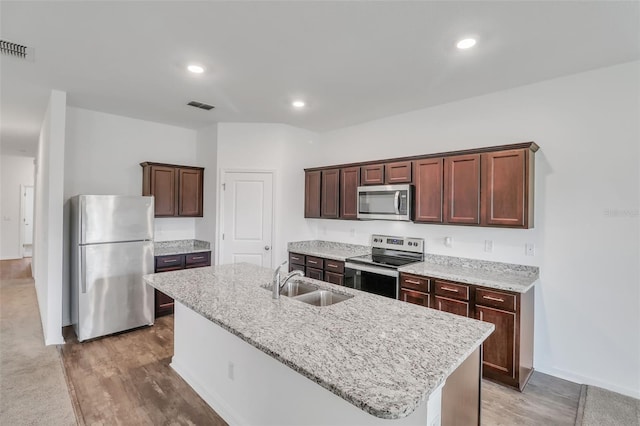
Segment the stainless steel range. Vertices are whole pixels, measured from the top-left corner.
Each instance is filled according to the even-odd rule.
[[[373,234],[371,238],[372,254],[348,258],[345,263],[345,286],[392,298],[399,299],[399,276],[398,267],[424,260],[424,239],[378,235]]]

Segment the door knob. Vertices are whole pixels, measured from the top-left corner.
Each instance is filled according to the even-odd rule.
[[[267,251],[270,250],[270,246],[267,245],[263,248]]]

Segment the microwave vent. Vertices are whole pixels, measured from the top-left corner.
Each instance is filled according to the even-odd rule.
[[[215,108],[213,105],[206,104],[201,102],[194,101],[190,101],[187,105],[202,109],[207,111],[211,110]]]

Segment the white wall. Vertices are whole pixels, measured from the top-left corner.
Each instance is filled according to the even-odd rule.
[[[68,107],[67,112],[67,135],[65,157],[64,190],[65,214],[65,235],[68,235],[69,206],[68,199],[76,194],[87,194],[140,195],[142,191],[142,168],[139,163],[146,161],[185,165],[196,165],[196,131],[189,129],[73,107]],[[154,239],[158,241],[194,238],[197,218],[156,218]],[[70,324],[68,259],[69,253],[69,240],[65,238],[65,250],[64,325]]]
[[[639,223],[640,63],[636,62],[575,75],[387,118],[321,135],[320,140],[307,155],[318,166],[531,141],[537,142],[542,149],[536,154],[535,229],[518,230],[396,223],[383,221],[361,222],[315,220],[318,238],[365,244],[372,232],[425,237],[428,252],[449,255],[539,265],[542,279],[536,288],[535,369],[555,375],[640,397],[640,322]],[[528,241],[536,244],[535,257],[524,256],[524,246]],[[494,253],[484,253],[484,240],[493,240]],[[453,248],[446,248],[443,243],[444,236],[453,236]]]
[[[208,241],[212,244],[212,259],[215,259],[216,224],[217,178],[217,125],[215,124],[204,128],[197,131],[196,153],[196,165],[204,167],[204,181],[203,186],[204,190],[203,199],[203,218],[196,221],[195,232],[195,238],[198,239]]]
[[[273,265],[278,264],[287,258],[287,242],[312,238],[315,232],[312,224],[304,220],[304,174],[302,162],[306,157],[316,135],[311,132],[280,124],[244,123],[219,123],[218,128],[218,165],[219,173],[225,170],[275,170],[274,191],[274,218]]]
[[[21,235],[22,222],[20,221],[22,196],[21,189],[21,185],[28,186],[34,186],[34,158],[22,156],[4,155],[0,157],[0,190],[1,196],[0,203],[0,260],[22,258]]]
[[[33,266],[36,290],[45,341],[47,345],[64,343],[62,336],[63,240],[63,200],[65,137],[66,93],[53,89],[40,133],[36,163],[34,215],[34,235]]]

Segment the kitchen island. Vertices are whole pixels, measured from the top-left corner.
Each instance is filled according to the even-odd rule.
[[[442,424],[449,424],[448,416],[464,416],[479,425],[480,389],[480,346],[493,330],[493,325],[306,278],[301,279],[318,287],[354,296],[334,305],[317,307],[283,296],[275,301],[265,286],[271,283],[272,270],[247,264],[234,264],[144,276],[146,283],[176,299],[173,368],[224,418],[231,424]]]

